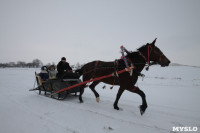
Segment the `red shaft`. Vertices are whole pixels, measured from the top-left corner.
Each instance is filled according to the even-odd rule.
[[[53,93],[52,95],[65,91],[75,87],[83,85],[89,82],[91,82],[99,80],[106,78],[110,78],[109,77],[113,76],[113,74],[110,74],[108,75],[96,78],[83,82],[82,82],[78,84],[73,85],[69,87],[65,88],[62,89],[57,91],[58,92]],[[122,70],[117,72],[117,74],[120,74],[127,71],[127,69],[130,70],[130,66],[129,68],[125,69]]]

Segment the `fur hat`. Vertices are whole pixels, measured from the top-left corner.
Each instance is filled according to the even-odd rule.
[[[50,65],[48,69],[51,70],[51,69],[55,70],[55,66],[53,65],[51,65],[51,67]]]
[[[61,60],[66,60],[66,58],[64,57],[62,57]]]
[[[43,66],[42,65],[41,70],[47,70],[47,66]]]

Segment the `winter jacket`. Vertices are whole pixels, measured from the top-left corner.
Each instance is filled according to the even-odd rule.
[[[57,77],[59,77],[65,73],[63,72],[67,72],[72,70],[72,69],[69,65],[69,63],[60,61],[57,66],[57,70],[58,72]]]
[[[49,79],[55,79],[56,77],[57,71],[55,70],[51,71],[50,69],[49,71]]]
[[[48,80],[49,76],[48,72],[45,70],[41,70],[41,73],[40,71],[39,75],[43,81],[44,81]]]

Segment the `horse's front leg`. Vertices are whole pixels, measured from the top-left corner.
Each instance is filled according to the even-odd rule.
[[[141,96],[142,100],[142,105],[140,105],[140,112],[142,116],[144,114],[146,109],[148,106],[147,107],[146,97],[145,93],[137,87],[135,86],[133,86],[135,87],[130,90],[127,90],[134,93],[136,93]]]
[[[113,106],[114,106],[114,109],[119,110],[118,103],[119,100],[121,96],[124,91],[124,88],[120,87],[117,94],[116,99]]]

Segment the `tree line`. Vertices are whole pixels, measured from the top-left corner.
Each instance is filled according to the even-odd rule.
[[[44,65],[43,62],[42,61],[38,59],[35,59],[31,62],[26,63],[25,61],[10,62],[6,63],[0,63],[0,68],[14,67],[21,68],[38,68],[43,66]],[[72,69],[79,69],[84,65],[79,63],[79,62],[75,63],[77,64],[71,65]],[[55,63],[48,63],[46,64],[45,65],[46,66],[55,65]]]
[[[42,61],[38,59],[35,59],[31,62],[26,63],[25,61],[12,62],[4,63],[0,63],[0,67],[4,67],[2,68],[9,67],[14,67],[29,68],[34,68],[41,67],[43,65]]]

